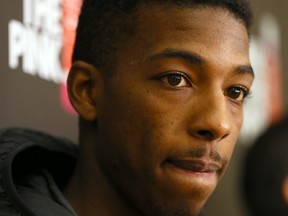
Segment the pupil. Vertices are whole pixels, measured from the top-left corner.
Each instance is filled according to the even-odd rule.
[[[170,85],[174,86],[178,85],[181,81],[181,77],[178,75],[171,75],[167,78]]]
[[[238,98],[241,93],[241,91],[240,90],[236,88],[231,88],[233,89],[230,89],[229,93],[230,97],[234,99]]]

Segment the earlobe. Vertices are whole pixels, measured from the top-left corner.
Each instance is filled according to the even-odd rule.
[[[82,118],[88,121],[92,121],[96,120],[97,116],[97,105],[101,97],[103,88],[103,81],[101,73],[92,65],[82,61],[77,61],[73,63],[73,64],[70,70],[67,81],[67,85],[69,97],[72,104],[75,109]]]
[[[285,202],[288,207],[288,176],[286,176],[283,182],[283,186],[282,189]]]

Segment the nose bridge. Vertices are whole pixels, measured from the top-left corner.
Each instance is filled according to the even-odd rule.
[[[230,115],[229,110],[227,106],[227,100],[221,90],[217,91],[211,88],[207,90],[201,94],[201,98],[198,100],[198,109],[197,107],[198,112],[196,117],[192,119],[191,124],[192,134],[197,137],[203,139],[214,140],[221,139],[227,136],[230,132],[231,127],[230,120]],[[194,106],[195,109],[195,103]]]

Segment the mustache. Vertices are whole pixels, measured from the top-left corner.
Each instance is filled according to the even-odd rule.
[[[212,161],[217,162],[223,164],[223,165],[228,163],[228,160],[225,159],[214,149],[203,148],[205,147],[201,148],[198,148],[194,150],[186,151],[181,151],[175,152],[167,158],[184,158],[199,159],[204,158],[204,157],[209,159]]]

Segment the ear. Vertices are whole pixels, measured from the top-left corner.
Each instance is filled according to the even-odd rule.
[[[77,61],[73,63],[73,64],[70,70],[67,81],[68,94],[71,102],[73,106],[80,116],[84,119],[88,121],[92,121],[96,120],[97,116],[97,106],[102,95],[103,87],[103,79],[102,75],[99,70],[98,70],[92,65],[82,61]]]
[[[286,176],[283,182],[283,187],[282,188],[284,200],[287,206],[288,206],[288,176]]]

